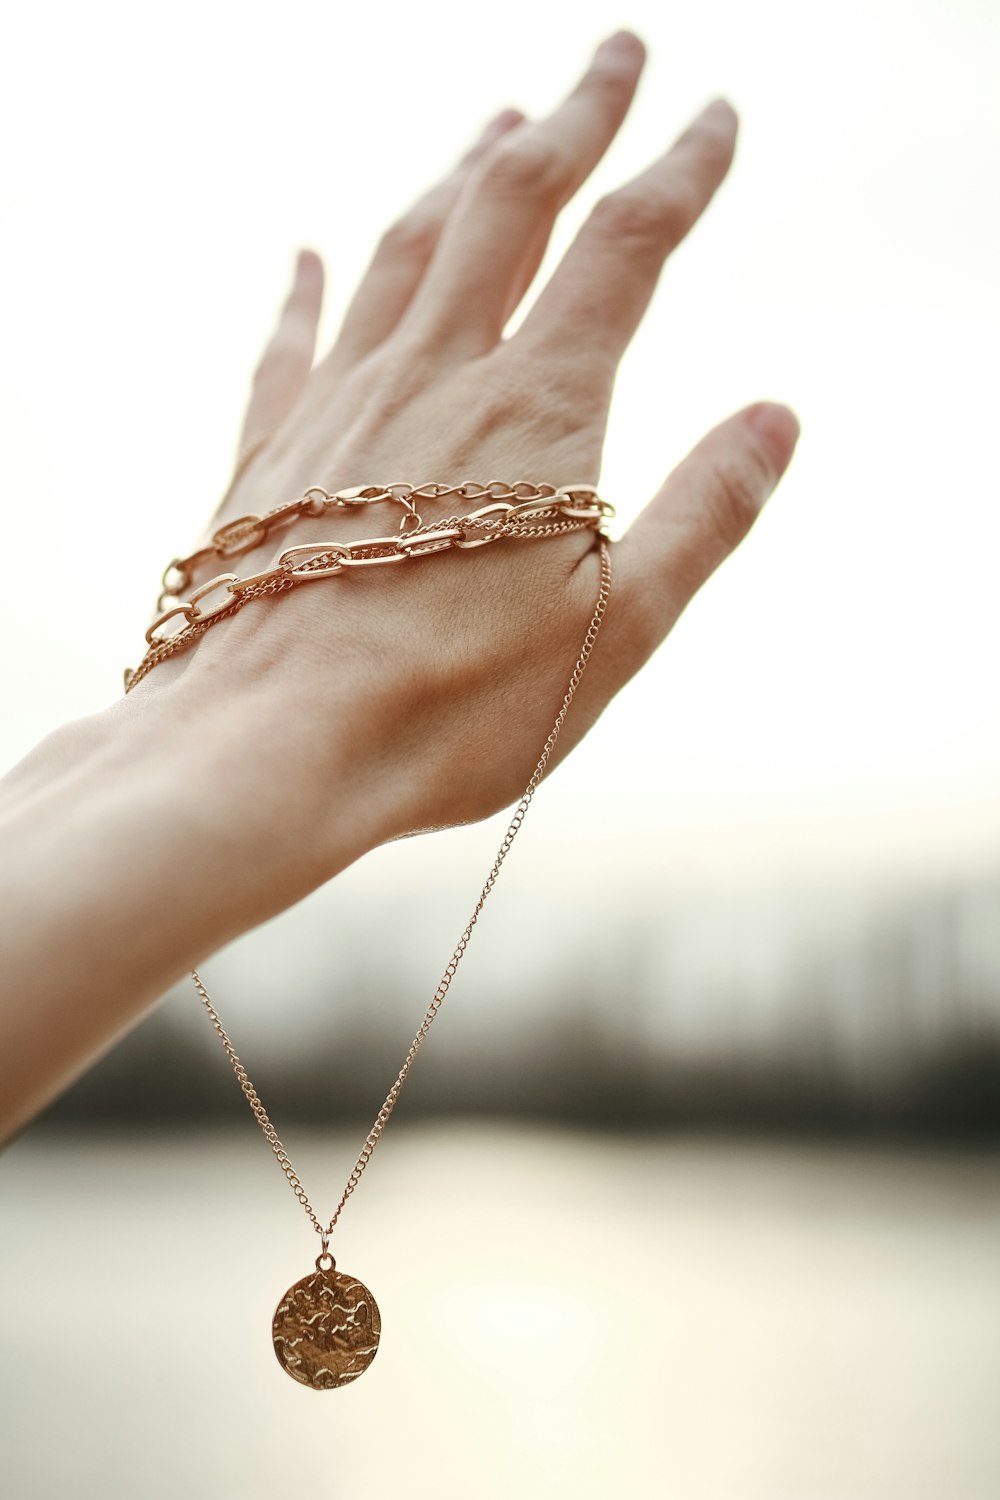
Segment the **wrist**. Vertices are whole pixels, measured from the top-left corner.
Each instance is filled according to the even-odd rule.
[[[335,824],[329,816],[341,757],[336,745],[326,744],[321,758],[296,729],[294,706],[269,683],[243,679],[227,687],[210,678],[165,681],[152,690],[117,699],[104,709],[57,727],[0,781],[0,818],[15,818],[30,805],[89,834],[107,854],[109,836],[133,830],[144,864],[169,875],[161,899],[176,903],[184,890],[217,892],[213,912],[231,911],[230,924],[241,931],[299,899],[361,855],[376,839],[358,817]],[[108,875],[114,879],[118,869],[107,859]]]
[[[301,760],[290,770],[277,762],[274,737],[255,734],[254,725],[268,705],[238,698],[224,706],[179,691],[150,692],[145,702],[125,700],[53,731],[0,782],[0,926],[5,965],[0,1024],[6,1042],[0,1060],[0,1137],[28,1119],[104,1051],[164,992],[207,955],[298,900],[364,851],[361,846],[330,840],[330,819],[310,818]],[[288,795],[291,775],[301,783]]]

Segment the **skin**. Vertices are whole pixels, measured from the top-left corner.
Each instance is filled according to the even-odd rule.
[[[6,982],[0,1004],[0,1131],[9,1136],[95,1059],[171,985],[216,949],[289,906],[384,840],[486,817],[519,797],[555,716],[596,599],[599,568],[592,535],[581,533],[537,543],[512,543],[351,574],[249,604],[107,708],[55,730],[0,782],[0,907]],[[645,58],[642,41],[625,31],[599,49],[584,76],[548,117],[533,122],[510,110],[491,124],[454,170],[385,231],[329,353],[314,359],[324,268],[314,252],[300,253],[291,291],[255,377],[241,447],[255,451],[205,532],[229,517],[266,510],[308,487],[468,478],[597,483],[613,378],[671,251],[696,224],[733,159],[738,119],[727,101],[717,100],[646,170],[599,201],[514,336],[503,330],[533,281],[558,214],[600,160],[626,116]],[[678,466],[612,551],[613,587],[606,622],[552,760],[564,756],[666,636],[693,594],[744,536],[791,460],[799,424],[788,407],[760,401],[720,422]],[[337,520],[305,520],[235,563],[241,577],[266,568],[283,545],[391,533],[397,512],[380,507]],[[425,521],[451,513],[455,501],[421,506]]]

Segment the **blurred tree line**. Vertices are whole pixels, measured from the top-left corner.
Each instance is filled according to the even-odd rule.
[[[453,994],[413,1069],[396,1116],[457,1113],[540,1119],[605,1128],[691,1127],[994,1138],[1000,1136],[1000,882],[999,878],[928,892],[858,896],[844,906],[819,897],[806,921],[794,900],[735,909],[730,901],[665,902],[605,923],[599,938],[569,950],[556,934],[546,967],[512,979],[510,933],[480,963],[474,982],[476,1017],[463,1023]],[[314,997],[307,1016],[275,1049],[262,1043],[247,1020],[233,1026],[235,1043],[279,1130],[289,1121],[370,1124],[400,1066],[426,1000],[415,1005],[401,966],[396,984],[355,976],[349,1004]],[[54,1126],[139,1121],[154,1126],[246,1121],[248,1108],[191,985],[174,989],[144,1022],[50,1108],[45,1119]],[[521,988],[515,1014],[506,1000],[515,981]]]

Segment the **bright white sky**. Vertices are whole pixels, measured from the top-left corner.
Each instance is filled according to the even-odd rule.
[[[331,267],[330,332],[379,232],[504,104],[541,113],[564,92],[601,36],[626,23],[643,34],[652,54],[634,108],[610,154],[560,222],[542,280],[596,196],[645,166],[712,95],[726,93],[743,122],[733,171],[702,222],[673,259],[619,377],[601,486],[627,522],[706,427],[754,398],[788,400],[804,426],[794,465],[752,538],[703,593],[666,646],[548,786],[535,814],[538,844],[669,863],[676,874],[764,871],[843,861],[942,871],[1000,859],[999,501],[996,458],[1000,237],[999,8],[985,0],[844,0],[835,10],[786,0],[554,5],[260,4],[20,6],[8,24],[0,78],[3,350],[0,369],[6,563],[0,597],[0,764],[12,763],[52,726],[118,696],[123,665],[134,663],[163,562],[193,540],[224,485],[248,378],[300,244],[318,247]],[[440,852],[471,837],[488,868],[491,836],[475,829],[430,840]]]

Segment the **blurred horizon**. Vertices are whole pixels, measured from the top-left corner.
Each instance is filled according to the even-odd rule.
[[[581,923],[589,898],[567,889],[533,901],[530,880],[493,898],[397,1107],[397,1118],[469,1114],[620,1128],[706,1128],[928,1138],[1000,1140],[1000,861],[992,877],[904,892],[825,885],[722,891],[593,892],[602,919]],[[201,976],[269,1112],[282,1122],[371,1124],[436,983],[436,952],[449,944],[436,915],[442,909],[459,911],[467,891],[461,871],[438,889],[419,939],[373,945],[367,934],[385,925],[376,906],[380,871],[361,866],[287,913],[200,965]],[[48,1126],[124,1121],[174,1128],[224,1122],[256,1127],[190,979],[176,985],[147,1019],[49,1109],[41,1122]]]

